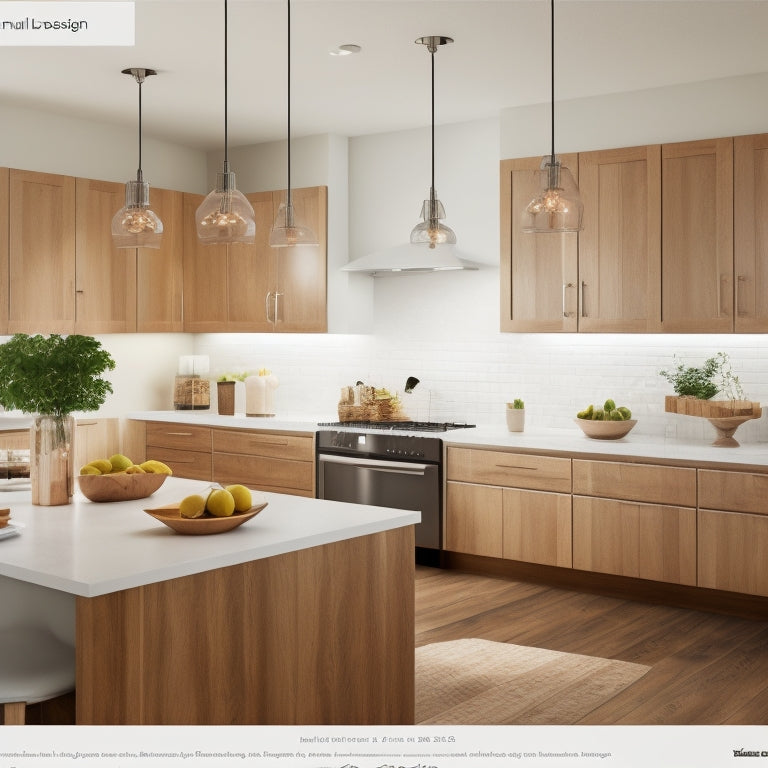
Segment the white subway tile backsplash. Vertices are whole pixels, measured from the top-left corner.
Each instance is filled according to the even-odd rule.
[[[673,392],[658,370],[676,365],[676,359],[697,365],[717,351],[727,352],[748,398],[768,404],[768,337],[761,335],[695,335],[537,334],[467,333],[451,338],[435,338],[433,334],[412,333],[395,335],[214,334],[196,336],[195,353],[210,355],[212,373],[269,367],[279,379],[276,406],[283,414],[335,419],[340,387],[360,381],[402,392],[408,375],[421,379],[412,396],[402,395],[410,416],[435,420],[465,420],[474,423],[503,423],[505,402],[519,396],[526,402],[527,423],[543,427],[568,427],[576,412],[591,402],[597,404],[609,397],[630,407],[638,421],[635,433],[709,441],[714,429],[703,419],[665,413],[664,396]],[[768,442],[768,428],[765,417],[741,425],[737,436],[740,442]]]

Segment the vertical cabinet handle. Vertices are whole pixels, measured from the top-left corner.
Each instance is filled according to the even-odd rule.
[[[278,322],[279,314],[279,298],[283,295],[276,291],[274,295],[275,296],[274,305],[274,315],[273,322],[276,323]]]
[[[563,283],[562,290],[562,313],[563,317],[569,317],[570,315],[566,308],[566,293],[567,289],[573,287],[573,283]]]
[[[587,316],[585,309],[585,304],[584,300],[585,294],[585,281],[580,281],[580,297],[579,301],[580,307],[580,314],[582,318]]]
[[[271,291],[267,293],[265,300],[265,317],[268,322],[272,322],[270,315],[270,298],[272,295]]]
[[[744,309],[743,310],[742,293],[743,287],[748,279],[746,275],[738,274],[737,278],[735,298],[735,311],[737,316],[745,316],[749,313]]]

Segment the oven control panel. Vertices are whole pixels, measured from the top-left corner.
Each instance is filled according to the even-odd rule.
[[[359,455],[374,458],[389,458],[402,461],[421,461],[439,463],[442,458],[442,442],[441,438],[374,432],[320,430],[317,434],[317,453],[333,453],[351,456]]]

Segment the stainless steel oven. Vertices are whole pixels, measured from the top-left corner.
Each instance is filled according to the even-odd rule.
[[[415,526],[416,560],[426,564],[439,565],[443,546],[442,516],[443,472],[443,442],[439,437],[407,434],[412,431],[437,431],[471,425],[434,425],[427,423],[418,428],[411,423],[406,427],[401,423],[387,427],[379,423],[351,428],[343,424],[328,424],[345,428],[318,431],[316,442],[317,474],[317,498],[421,511],[421,522]]]

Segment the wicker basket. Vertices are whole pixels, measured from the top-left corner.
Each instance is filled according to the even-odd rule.
[[[408,421],[409,417],[402,411],[402,405],[398,397],[388,398],[375,398],[375,391],[373,387],[364,386],[357,388],[359,404],[355,406],[354,401],[355,388],[349,387],[342,388],[341,398],[338,407],[339,421],[344,422],[369,421],[375,422],[392,421]]]

